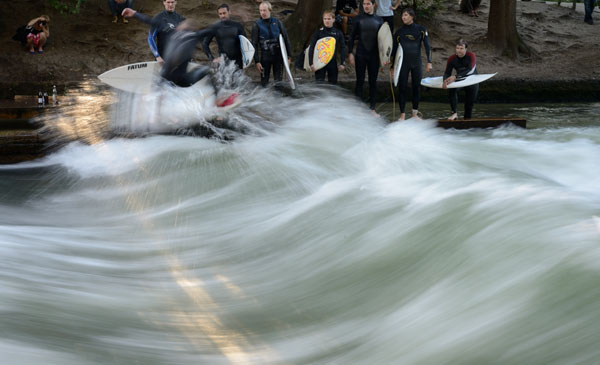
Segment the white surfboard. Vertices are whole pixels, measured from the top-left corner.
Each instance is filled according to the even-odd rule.
[[[160,77],[159,75],[160,65],[155,61],[150,61],[146,62],[141,62],[118,67],[105,72],[98,76],[101,81],[113,87],[124,91],[136,93],[149,93]]]
[[[466,78],[453,82],[448,85],[448,88],[457,88],[469,86],[485,81],[496,75],[497,73],[491,74],[479,74],[468,76]],[[432,77],[422,78],[421,85],[432,88],[442,88],[443,82],[443,75],[438,77]]]
[[[245,36],[241,35],[239,35],[240,45],[242,54],[243,68],[247,68],[251,63],[253,59],[255,53],[255,49],[252,44]]]
[[[146,62],[141,62],[118,67],[105,72],[98,77],[101,81],[117,89],[134,93],[146,94],[152,92],[157,84],[160,80],[160,65],[155,61],[150,61]],[[196,63],[189,63],[188,70],[201,66]]]
[[[282,35],[280,33],[279,38],[279,42],[282,56],[285,70],[291,89],[295,89],[295,85],[291,71],[288,59],[287,51],[286,49],[284,40]]]
[[[403,60],[403,49],[400,43],[398,43],[398,45],[394,63],[393,68],[394,68],[393,81],[394,86],[397,86]]]
[[[383,66],[388,63],[389,63],[393,45],[393,37],[391,31],[387,22],[384,22],[380,28],[378,32],[378,45],[379,53],[380,65]]]

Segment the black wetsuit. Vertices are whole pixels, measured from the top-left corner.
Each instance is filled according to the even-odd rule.
[[[165,10],[151,18],[144,14],[138,12],[134,15],[138,20],[151,25],[148,36],[148,42],[151,50],[155,58],[162,57],[165,48],[171,34],[180,23],[186,19],[176,12],[169,12]]]
[[[344,65],[347,52],[344,36],[341,30],[332,27],[328,28],[323,26],[316,31],[313,36],[309,48],[309,64],[313,66],[313,59],[315,50],[315,46],[318,40],[325,37],[334,37],[336,42],[334,55],[330,62],[323,68],[315,72],[315,78],[318,83],[324,81],[327,73],[328,82],[336,85],[338,77],[338,67],[336,58],[339,54],[341,61],[340,65]]]
[[[196,49],[196,45],[205,37],[209,34],[208,30],[193,31],[181,30],[173,33],[165,49],[164,56],[164,63],[161,69],[161,76],[167,80],[172,82],[178,86],[185,87],[191,86],[209,73],[209,67],[204,66],[196,68],[188,73],[187,69],[189,64]]]
[[[261,63],[263,70],[261,77],[261,85],[264,87],[268,85],[271,69],[273,69],[273,76],[275,81],[281,81],[283,74],[283,61],[279,44],[279,35],[282,35],[285,43],[287,54],[290,55],[291,48],[288,36],[284,26],[278,19],[271,17],[267,19],[258,19],[255,23],[252,30],[251,41],[256,50],[254,57],[255,63]]]
[[[210,33],[207,29],[196,31],[182,30],[170,32],[167,44],[163,46],[163,52],[161,55],[165,63],[161,66],[161,75],[164,79],[173,82],[176,86],[187,87],[192,85],[208,74],[209,68],[204,66],[196,68],[188,73],[187,69],[189,64],[196,49],[196,45],[205,37]],[[151,25],[152,29],[158,27],[164,23],[162,18],[151,18],[138,12],[134,15],[138,20]]]
[[[354,23],[348,45],[349,51],[352,52],[355,40],[358,44],[354,53],[355,57],[356,86],[355,91],[356,96],[362,99],[363,88],[365,75],[365,71],[368,71],[369,85],[369,93],[370,109],[374,110],[376,103],[377,84],[376,84],[379,68],[379,56],[377,36],[379,29],[383,23],[383,19],[380,16],[363,13],[354,18]]]
[[[229,60],[235,61],[239,68],[243,68],[242,54],[240,44],[239,35],[247,36],[242,24],[229,20],[224,20],[214,24],[208,29],[209,33],[203,42],[202,47],[207,56],[210,60],[214,59],[209,47],[210,43],[214,37],[216,38],[219,54],[225,54]]]
[[[453,69],[456,70],[456,78],[460,79],[470,75],[477,74],[476,69],[476,57],[474,53],[467,51],[464,57],[460,58],[455,54],[449,57],[443,79],[445,80],[451,76]],[[474,103],[476,99],[479,85],[473,85],[461,88],[455,88],[449,89],[450,102],[452,113],[457,113],[458,95],[458,89],[465,89],[465,105],[464,118],[466,119],[471,118]]]
[[[394,42],[391,57],[394,61],[399,43],[402,47],[403,53],[403,59],[398,84],[398,92],[399,96],[398,101],[401,113],[405,113],[406,96],[408,81],[408,77],[410,72],[412,84],[412,106],[413,110],[418,110],[420,98],[420,85],[422,77],[421,43],[424,45],[428,63],[432,63],[432,54],[427,30],[423,26],[413,23],[410,25],[404,25],[394,32]]]

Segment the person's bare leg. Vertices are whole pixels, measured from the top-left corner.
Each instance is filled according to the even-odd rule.
[[[405,119],[405,113],[401,113],[399,118],[398,121],[404,121]]]
[[[38,52],[41,53],[43,52],[43,47],[45,44],[47,40],[45,33],[40,33],[40,37],[38,45]]]
[[[30,53],[34,53],[35,52],[34,47],[34,43],[33,38],[27,38],[27,44]]]

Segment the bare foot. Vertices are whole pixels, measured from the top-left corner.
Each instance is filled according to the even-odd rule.
[[[421,116],[423,115],[418,115],[421,113],[417,112],[415,113],[414,111],[411,118],[417,119],[418,120],[422,120]]]
[[[456,120],[458,118],[457,113],[452,114],[449,118],[448,116],[448,120]]]
[[[405,113],[401,113],[399,118],[398,121],[404,121],[405,119]]]
[[[375,110],[371,110],[371,113],[376,117],[380,117],[380,116]]]

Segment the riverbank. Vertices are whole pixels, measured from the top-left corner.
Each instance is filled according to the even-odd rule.
[[[477,54],[479,73],[499,72],[497,76],[485,84],[485,91],[494,91],[490,101],[521,101],[520,92],[528,97],[522,101],[550,101],[566,99],[576,101],[600,100],[600,69],[598,65],[597,53],[600,45],[596,27],[583,23],[582,14],[568,8],[536,2],[518,2],[518,29],[522,38],[533,50],[537,56],[512,60],[501,56],[487,44],[486,37],[489,0],[483,0],[480,17],[470,17],[460,13],[456,1],[447,1],[433,19],[416,19],[429,29],[434,57],[433,76],[443,73],[446,57],[452,53],[454,40],[460,36],[470,40],[470,49]],[[0,72],[0,98],[9,98],[15,95],[34,93],[39,89],[48,90],[53,83],[59,85],[59,91],[88,77],[92,77],[119,65],[152,59],[146,43],[147,26],[132,19],[129,24],[113,24],[104,0],[88,0],[79,15],[62,15],[47,5],[32,1],[9,2],[0,9],[0,18],[5,19],[1,27],[0,45],[7,51],[0,56],[0,61],[4,66]],[[30,55],[16,42],[10,39],[16,28],[42,12],[51,15],[51,39],[43,55]],[[197,2],[179,1],[177,11],[189,18],[198,19],[203,27],[216,21],[216,8],[221,1]],[[242,22],[249,33],[258,13],[254,0],[230,2],[234,20]],[[163,6],[159,1],[136,0],[135,7],[149,15],[159,12]],[[277,17],[283,10],[293,10],[295,4],[290,1],[274,1],[274,13]],[[340,74],[341,83],[351,88],[355,73],[351,66]],[[380,90],[384,95],[389,87],[388,76],[384,72],[380,76],[382,86]],[[301,82],[312,82],[312,75],[303,71],[295,71]],[[252,67],[246,71],[253,80],[259,79],[256,70]],[[206,61],[206,56],[199,50],[196,55],[199,62]],[[423,92],[425,98],[436,93]],[[482,91],[480,101],[487,97]],[[399,13],[395,23],[400,24]]]

